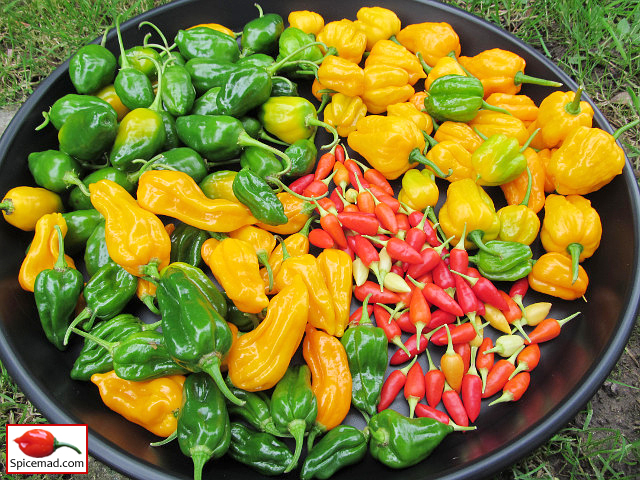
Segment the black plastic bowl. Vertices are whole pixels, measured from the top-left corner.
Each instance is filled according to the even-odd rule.
[[[450,435],[425,462],[404,471],[393,471],[382,467],[370,457],[361,463],[335,475],[335,480],[351,478],[454,479],[473,479],[489,476],[512,464],[542,443],[563,426],[586,404],[606,378],[622,352],[634,324],[640,291],[640,278],[638,274],[638,217],[639,195],[631,168],[627,163],[621,176],[599,191],[588,196],[600,214],[603,226],[602,244],[597,253],[584,264],[590,277],[588,303],[555,301],[552,312],[558,318],[581,309],[583,315],[567,324],[558,338],[542,347],[542,360],[532,376],[532,383],[526,395],[518,402],[483,408],[474,433]],[[0,222],[0,242],[4,250],[0,266],[0,354],[9,372],[29,398],[52,423],[87,423],[90,428],[89,448],[93,456],[133,478],[192,478],[192,462],[179,451],[175,443],[157,449],[148,446],[158,438],[107,409],[102,403],[94,385],[70,380],[69,373],[79,345],[62,354],[47,342],[40,328],[32,294],[22,291],[17,282],[17,273],[31,235],[19,231],[5,222]],[[404,24],[445,20],[459,33],[464,55],[473,55],[485,49],[498,47],[514,51],[526,58],[528,75],[558,80],[575,91],[576,85],[563,72],[533,49],[502,30],[457,9],[437,3],[405,0],[379,0],[376,4],[395,10]],[[67,75],[67,61],[47,78],[21,108],[0,141],[0,193],[20,184],[32,184],[27,167],[27,156],[30,152],[57,147],[56,134],[51,126],[38,133],[33,130],[42,120],[41,114],[60,96],[73,91]],[[137,25],[142,20],[152,21],[172,39],[178,28],[206,22],[217,22],[237,30],[257,15],[252,0],[228,2],[198,0],[176,2],[151,11],[123,25],[125,47],[141,42],[146,30],[138,30]],[[328,20],[354,18],[361,3],[353,0],[312,2],[262,0],[265,12],[279,12],[285,19],[289,11],[308,8],[319,12]],[[256,478],[258,474],[227,458],[208,463],[204,475],[219,478]],[[523,91],[538,103],[551,90],[539,87],[526,87]],[[596,110],[595,123],[605,130],[612,131],[602,114]],[[112,31],[107,45],[114,51],[118,51]],[[527,296],[529,302],[543,299],[535,293]]]

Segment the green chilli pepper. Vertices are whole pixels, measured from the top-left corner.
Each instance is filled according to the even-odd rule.
[[[102,111],[109,113],[117,118],[117,114],[111,105],[100,98],[90,95],[68,94],[55,101],[48,112],[43,112],[45,120],[36,130],[40,129],[47,125],[50,121],[56,130],[60,130],[70,115],[82,110]]]
[[[160,109],[157,113],[161,116],[164,130],[165,137],[164,141],[159,149],[162,151],[171,149],[176,148],[180,145],[180,141],[177,135],[177,131],[175,123],[175,118],[168,112]]]
[[[281,225],[287,223],[288,219],[285,213],[283,204],[265,180],[256,173],[247,168],[243,168],[238,172],[233,181],[232,187],[234,194],[239,201],[249,208],[254,217],[263,223],[270,225]]]
[[[369,433],[366,429],[364,433],[355,427],[348,425],[338,425],[327,433],[310,451],[304,461],[300,474],[301,480],[309,480],[314,478],[327,479],[339,470],[362,460],[367,453]]]
[[[188,376],[184,382],[182,406],[177,419],[177,436],[179,445],[182,452],[193,459],[194,465],[194,480],[200,480],[202,476],[202,469],[207,461],[223,456],[229,448],[231,437],[230,421],[226,406],[225,399],[217,385],[208,375],[195,373]]]
[[[190,114],[207,115],[217,115],[221,114],[216,101],[222,87],[213,87],[196,99],[190,112]]]
[[[313,141],[309,139],[300,139],[291,144],[285,151],[285,153],[291,160],[292,167],[287,176],[289,178],[297,178],[311,173],[315,168],[317,156],[317,149]]]
[[[62,214],[67,226],[67,232],[65,236],[65,248],[70,252],[76,252],[82,249],[86,248],[86,243],[96,228],[105,218],[95,209],[86,209],[67,212]]]
[[[83,109],[70,114],[58,132],[59,146],[60,150],[81,161],[91,162],[97,159],[108,150],[114,141],[119,130],[114,109],[110,111],[102,109]]]
[[[289,59],[290,62],[295,62],[301,60],[318,64],[324,59],[326,55],[335,54],[333,46],[324,56],[320,47],[317,43],[313,34],[308,34],[301,30],[294,27],[287,27],[279,38],[279,53],[276,60],[278,61],[294,52],[298,51],[299,53]],[[299,77],[313,77],[315,72],[306,67],[301,67],[297,65],[283,67],[288,76]],[[301,51],[301,47],[306,47]]]
[[[371,437],[369,444],[369,450],[372,456],[386,466],[397,469],[409,467],[426,459],[448,434],[456,430],[472,430],[476,427],[460,427],[446,424],[431,418],[408,418],[393,410],[386,409],[372,417],[368,424]]]
[[[93,277],[100,268],[107,264],[115,265],[108,252],[105,235],[105,222],[104,219],[99,222],[87,240],[85,247],[84,258],[85,267],[90,277]]]
[[[184,66],[175,63],[165,67],[163,71],[164,82],[163,84],[162,97],[164,106],[169,113],[174,116],[181,116],[190,112],[193,106],[196,96],[196,92],[191,80],[191,77],[188,71]]]
[[[296,83],[283,76],[273,76],[272,81],[271,96],[275,97],[278,96],[299,96],[298,91],[298,87]]]
[[[240,157],[240,164],[242,168],[248,168],[263,178],[279,173],[282,169],[282,164],[278,158],[273,153],[257,147],[251,147],[251,146],[244,149]]]
[[[135,69],[143,73],[150,79],[157,75],[157,69],[153,61],[154,59],[157,63],[161,63],[161,58],[157,51],[150,47],[138,45],[124,51],[124,55],[127,61],[123,60],[122,52],[118,60],[118,64],[122,68],[124,63],[128,63],[130,67]]]
[[[207,165],[202,156],[192,149],[187,147],[178,147],[164,151],[155,157],[155,162],[159,163],[166,168],[170,168],[187,174],[197,182],[201,182],[207,174]]]
[[[205,178],[200,181],[199,186],[207,197],[211,199],[222,198],[229,199],[229,193],[232,192],[231,187],[233,180],[237,174],[237,172],[229,170],[219,170],[209,174]]]
[[[60,227],[56,225],[59,247],[59,254],[53,268],[41,271],[36,277],[34,285],[34,296],[41,324],[48,340],[60,350],[64,350],[65,346],[63,340],[84,285],[84,281],[81,273],[67,264],[64,253],[64,241]]]
[[[69,67],[69,76],[76,90],[80,94],[91,94],[112,83],[116,75],[117,62],[115,56],[103,45],[90,44],[82,47],[74,54],[70,60]]]
[[[173,270],[178,270],[189,277],[189,279],[199,290],[211,304],[219,315],[219,317],[225,318],[228,310],[228,300],[225,294],[220,291],[206,274],[201,269],[183,262],[174,262],[172,266]],[[224,329],[216,343],[223,351],[226,347],[226,343],[229,341],[226,337],[232,335],[229,329],[227,334],[227,328],[222,328]],[[216,316],[216,324],[220,321]],[[223,325],[226,326],[226,321]]]
[[[201,58],[192,58],[186,62],[185,67],[190,76],[193,85],[197,93],[201,95],[203,93],[214,87],[221,87],[226,84],[228,78],[231,73],[240,67],[234,63],[222,61],[217,59]]]
[[[156,297],[162,316],[162,328],[166,346],[173,357],[180,365],[192,372],[204,371],[210,375],[223,393],[231,402],[242,406],[242,401],[235,397],[224,382],[220,369],[223,357],[227,355],[232,343],[233,335],[222,314],[218,312],[201,288],[201,278],[197,278],[192,272],[202,270],[184,263],[174,263],[164,268],[160,275]],[[211,280],[207,281],[212,285]]]
[[[103,373],[113,370],[113,361],[110,350],[101,345],[90,338],[85,338],[83,346],[75,361],[70,373],[71,378],[75,380],[89,381],[91,376],[95,373]],[[142,331],[145,324],[140,321],[139,318],[129,314],[120,314],[107,321],[101,322],[93,327],[88,333],[93,337],[100,339],[106,342],[113,342],[125,339],[130,335]]]
[[[477,254],[469,257],[470,261],[476,264],[480,273],[485,277],[491,280],[498,281],[515,281],[528,275],[531,271],[533,266],[532,253],[530,246],[515,242],[508,241],[492,240],[485,243],[482,242],[482,233],[477,230],[470,233],[467,238],[472,241],[478,246],[479,250]]]
[[[78,186],[74,187],[70,192],[68,202],[71,208],[78,210],[89,209],[93,208],[88,192],[88,185],[104,179],[110,180],[118,184],[131,194],[135,191],[137,179],[113,167],[105,167],[94,171],[85,177],[82,181],[86,188],[82,188]]]
[[[284,473],[287,467],[293,460],[293,455],[286,444],[269,433],[254,431],[242,424],[237,422],[231,422],[231,441],[228,453],[230,457],[239,462],[250,467],[263,475],[270,476],[280,475]]]
[[[235,63],[240,58],[240,51],[236,40],[229,35],[207,27],[196,27],[185,30],[179,30],[174,40],[182,56],[188,60],[196,58],[202,58],[213,59],[225,62]]]
[[[484,89],[480,80],[475,77],[460,75],[446,75],[437,79],[431,84],[424,102],[427,111],[436,121],[441,122],[445,121],[468,122],[473,119],[481,108],[509,114],[506,110],[491,105],[484,101]]]
[[[275,386],[271,399],[271,415],[275,429],[282,434],[290,433],[295,440],[296,445],[293,458],[285,470],[285,474],[296,467],[301,453],[305,433],[314,425],[317,414],[317,400],[311,388],[311,374],[307,365],[292,365],[287,370],[284,376]]]
[[[345,349],[348,359],[349,366],[352,376],[352,403],[363,415],[367,420],[376,413],[388,360],[388,341],[383,329],[373,325],[367,312],[367,308],[369,295],[363,303],[363,315],[358,325],[349,327],[341,338],[341,342]]]
[[[282,17],[277,14],[264,14],[261,7],[257,4],[255,4],[259,11],[259,17],[252,20],[244,25],[241,40],[242,52],[242,56],[245,56],[257,53],[268,53],[275,51],[280,36],[284,30],[284,22]]]
[[[202,262],[201,249],[202,244],[209,238],[208,233],[195,227],[183,223],[176,227],[170,236],[171,240],[171,246],[170,259],[171,263],[176,262],[184,262],[196,267]]]
[[[269,55],[261,53],[257,53],[240,58],[236,63],[237,66],[244,66],[249,65],[254,66],[267,67],[275,63],[275,59]]]
[[[273,425],[270,408],[270,400],[267,394],[261,391],[255,392],[249,392],[235,387],[227,377],[226,383],[232,393],[245,402],[242,406],[232,404],[228,405],[228,412],[231,417],[238,417],[242,419],[254,428],[261,432],[267,432],[273,434],[278,434]]]
[[[79,177],[83,169],[79,162],[66,153],[58,150],[44,150],[46,151],[32,152],[28,157],[28,167],[36,183],[40,186],[60,194],[73,185],[85,187]]]

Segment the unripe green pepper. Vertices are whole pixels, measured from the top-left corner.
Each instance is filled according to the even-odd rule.
[[[270,225],[281,225],[287,223],[288,219],[284,211],[284,206],[268,184],[258,174],[247,168],[243,168],[238,172],[233,181],[233,193],[239,201],[249,208],[254,217],[263,223]]]
[[[237,326],[240,332],[246,332],[251,331],[259,325],[262,319],[259,315],[240,311],[232,301],[228,301],[228,310],[226,318],[227,321]]]
[[[289,178],[297,178],[311,173],[315,168],[317,157],[317,149],[313,141],[309,139],[300,139],[291,144],[285,151],[285,153],[291,160],[292,167],[287,176]]]
[[[471,164],[477,176],[476,181],[479,185],[490,186],[496,186],[510,182],[519,176],[527,167],[527,160],[523,152],[528,146],[533,136],[521,147],[517,139],[503,134],[496,134],[485,139],[481,145],[474,151],[471,157]]]
[[[116,73],[117,63],[115,56],[106,48],[102,45],[90,44],[82,47],[72,56],[69,65],[69,76],[76,90],[80,94],[91,94],[112,83]]]
[[[195,58],[208,58],[220,61],[234,63],[240,58],[240,51],[237,43],[235,39],[228,35],[213,29],[206,27],[196,27],[185,30],[179,30],[175,37],[175,41],[181,54],[188,60]]]
[[[90,95],[68,94],[55,101],[48,113],[44,114],[46,121],[36,129],[43,128],[50,120],[56,130],[60,130],[70,115],[81,110],[103,111],[109,113],[117,118],[117,114],[110,104],[98,97]]]
[[[113,167],[109,166],[94,171],[85,177],[82,181],[88,190],[89,185],[104,179],[110,180],[122,186],[128,193],[133,193],[136,188],[136,182],[127,174]],[[91,209],[93,206],[87,193],[85,193],[85,189],[74,187],[70,193],[68,202],[71,208],[76,210]]]
[[[273,76],[272,79],[271,96],[291,96],[295,97],[299,96],[297,84],[285,77],[279,76]]]
[[[272,74],[266,68],[250,65],[235,69],[229,76],[226,83],[216,97],[216,101],[220,114],[236,117],[241,117],[251,110],[261,105],[270,97],[272,88]]]
[[[278,158],[273,153],[257,147],[251,147],[251,146],[244,149],[240,157],[240,164],[242,168],[247,168],[251,170],[263,179],[271,175],[275,175],[282,170],[282,164]]]
[[[237,172],[229,170],[218,170],[207,175],[199,184],[199,186],[207,197],[211,199],[221,198],[229,200],[237,201],[232,190],[232,184]]]
[[[68,116],[58,133],[60,150],[82,161],[91,162],[97,159],[110,148],[119,130],[115,110],[108,111],[103,109],[98,110],[82,109]]]
[[[242,424],[237,422],[231,422],[231,440],[230,447],[228,452],[230,457],[237,461],[246,465],[263,475],[270,476],[280,475],[284,473],[287,467],[293,460],[293,455],[286,444],[268,433],[262,432],[256,432]]]
[[[96,228],[105,218],[95,209],[86,209],[84,210],[76,210],[64,213],[62,215],[67,225],[67,233],[65,236],[65,248],[70,252],[76,252],[85,248],[88,240]]]
[[[348,425],[339,425],[327,433],[310,451],[304,461],[300,474],[301,480],[309,480],[314,478],[323,479],[328,479],[338,470],[361,461],[367,453],[368,445],[368,429],[366,434],[355,427]]]
[[[290,365],[283,377],[275,386],[271,399],[271,414],[275,429],[283,434],[290,433],[295,440],[296,445],[293,458],[285,470],[285,474],[296,467],[301,453],[305,433],[314,425],[317,414],[317,400],[311,388],[311,374],[307,365]]]
[[[128,63],[130,67],[135,69],[143,73],[150,79],[157,75],[157,69],[152,59],[161,64],[161,58],[157,51],[152,48],[138,45],[123,51],[127,61],[123,61],[122,53],[118,59],[118,63],[122,68],[124,63]]]
[[[190,112],[195,100],[196,92],[191,80],[188,70],[183,66],[174,63],[165,67],[163,74],[164,80],[162,88],[162,98],[164,106],[168,112],[174,116],[181,116]]]
[[[232,384],[227,376],[226,383],[233,394],[245,402],[243,406],[228,404],[228,412],[231,417],[238,417],[245,421],[252,427],[259,431],[273,434],[277,434],[273,424],[270,408],[270,397],[265,393],[260,391],[256,392],[249,392],[236,387]]]
[[[255,4],[259,11],[260,16],[250,21],[244,25],[241,39],[242,55],[245,56],[257,53],[269,53],[275,50],[278,44],[278,40],[284,29],[284,22],[281,16],[277,14],[264,14],[260,6]]]
[[[221,87],[214,87],[208,90],[195,100],[192,108],[189,114],[206,115],[220,115],[221,113],[216,100],[221,90]]]
[[[193,85],[196,90],[197,94],[202,94],[212,88],[217,87],[221,87],[225,85],[231,73],[240,67],[234,63],[221,61],[217,59],[201,58],[192,58],[186,62],[185,67],[190,76]]]
[[[279,53],[276,60],[278,61],[303,47],[308,47],[289,59],[290,62],[302,61],[319,64],[324,57],[319,45],[315,44],[316,40],[314,34],[309,34],[295,27],[288,27],[283,32],[279,39]],[[308,66],[293,65],[284,67],[283,71],[287,72],[287,76],[298,77],[314,77],[314,70],[308,68]],[[328,55],[333,52],[327,52]]]
[[[43,151],[30,153],[28,157],[28,167],[36,183],[42,187],[60,194],[72,186],[82,182],[78,177],[82,172],[82,168],[79,162],[66,153],[58,150],[47,150]]]
[[[267,67],[275,63],[275,59],[267,54],[259,53],[254,54],[250,55],[240,58],[236,63],[237,66],[244,66],[249,65],[254,66]]]
[[[477,254],[469,257],[470,261],[476,264],[480,273],[485,277],[494,281],[515,281],[528,275],[533,268],[532,253],[530,246],[517,242],[494,240],[489,241],[485,243],[481,242],[482,235],[477,231],[473,231],[466,237],[474,242],[480,248]]]
[[[178,270],[188,278],[212,306],[219,315],[215,318],[217,326],[219,321],[219,317],[225,318],[228,310],[228,300],[225,294],[219,290],[209,277],[199,268],[183,262],[174,262],[172,266],[174,270]],[[232,339],[232,333],[226,326],[226,322],[221,326],[225,326],[216,339],[216,346],[223,350],[228,349],[227,343],[230,347]]]
[[[120,52],[120,68],[114,82],[115,91],[123,104],[131,110],[148,107],[154,102],[154,90],[151,82],[147,75],[142,71],[135,67],[127,55],[123,45],[119,22],[119,18],[116,18],[116,28]]]
[[[248,116],[244,116],[239,119],[248,135],[255,139],[264,140],[277,144],[285,146],[288,146],[289,144],[275,138],[271,136],[265,131],[261,122],[257,119],[253,117]]]
[[[171,248],[170,259],[171,263],[176,262],[184,262],[196,267],[202,262],[201,249],[202,245],[209,237],[208,233],[195,227],[182,223],[171,233]]]
[[[186,173],[197,182],[201,182],[207,174],[207,166],[201,155],[191,148],[185,147],[179,147],[167,150],[156,156],[156,161],[165,167],[169,167],[181,172]]]
[[[60,227],[56,225],[59,247],[59,252],[57,260],[52,269],[42,270],[36,277],[34,285],[34,296],[41,324],[48,340],[60,350],[64,350],[65,346],[63,342],[66,331],[71,322],[71,318],[83,289],[84,281],[81,273],[68,265],[64,257],[64,244],[63,237]]]
[[[163,118],[158,112],[147,108],[138,108],[128,113],[121,122],[109,156],[111,164],[116,168],[124,172],[129,172],[137,169],[132,160],[141,159],[148,160],[163,147],[166,137]]]
[[[157,113],[161,116],[164,133],[164,141],[159,149],[160,151],[168,150],[176,148],[180,145],[180,141],[177,135],[177,131],[174,117],[168,112],[164,110],[159,110]]]
[[[203,373],[196,373],[188,376],[184,382],[183,391],[183,401],[177,421],[177,436],[179,445],[182,452],[193,459],[194,465],[194,480],[201,480],[203,465],[211,459],[215,459],[224,455],[229,448],[231,437],[230,421],[225,402],[225,398],[216,384],[209,376]]]
[[[105,222],[103,218],[95,228],[87,240],[85,248],[84,257],[85,267],[89,276],[93,277],[100,268],[106,264],[115,265],[108,252],[105,235]]]

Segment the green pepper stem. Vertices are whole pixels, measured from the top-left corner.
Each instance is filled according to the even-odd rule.
[[[87,187],[78,176],[76,172],[72,170],[69,170],[64,174],[62,179],[65,184],[70,185],[74,185],[78,187],[78,188],[85,196],[90,197],[90,193]]]
[[[10,215],[13,213],[14,209],[14,205],[12,199],[5,199],[4,201],[0,203],[0,210],[4,212],[6,215]]]
[[[154,301],[155,297],[152,295],[145,295],[145,296],[141,298],[141,300],[147,307],[152,313],[160,315],[161,313],[159,310],[155,305]],[[157,322],[158,326],[162,322]]]
[[[317,423],[316,422],[309,432],[307,439],[307,451],[311,451],[313,447],[314,442],[317,435],[325,432],[327,428]]]
[[[372,439],[378,443],[380,447],[384,447],[388,445],[390,439],[390,435],[387,429],[383,428],[379,428],[381,429],[373,430],[369,429],[370,435]]]
[[[198,364],[202,371],[203,371],[210,375],[224,396],[232,403],[239,406],[243,406],[246,402],[236,397],[231,391],[225,382],[220,371],[221,358],[217,354],[212,353],[203,357]]]
[[[579,268],[580,256],[584,248],[582,244],[573,242],[567,246],[567,250],[571,257],[572,263],[572,285],[577,281],[579,274]]]
[[[301,63],[312,64],[317,68],[318,65],[313,62],[306,60],[295,61],[291,61],[291,59],[308,48],[318,45],[326,46],[323,42],[319,42],[311,42],[304,45],[295,50],[280,60],[266,67],[265,68],[269,74],[273,76],[277,71],[286,66],[296,65]]]
[[[42,123],[35,127],[34,131],[38,131],[42,129],[47,126],[50,122],[50,118],[49,114],[50,112],[50,108],[49,111],[43,111],[42,114],[43,118],[44,116],[44,120]]]
[[[257,147],[270,152],[279,157],[284,161],[284,168],[283,170],[272,175],[271,177],[275,177],[279,178],[287,174],[292,169],[292,163],[290,157],[276,148],[259,141],[250,136],[246,131],[242,130],[238,137],[237,144],[242,147],[251,146]]]
[[[256,253],[259,263],[263,265],[267,271],[269,282],[269,291],[273,291],[274,280],[273,271],[271,266],[268,260],[267,252],[263,249],[258,249]]]
[[[160,441],[156,442],[153,442],[149,444],[151,447],[155,447],[162,446],[169,443],[177,438],[177,431],[174,431],[174,432],[164,439]]]
[[[387,39],[397,44],[398,45],[405,46],[400,43],[395,35],[393,35]]]
[[[162,325],[162,320],[159,320],[159,321],[149,324],[143,324],[142,329],[144,331],[156,330],[158,328]],[[152,297],[150,294],[149,297]]]
[[[64,244],[63,235],[61,229],[59,225],[55,225],[55,229],[57,233],[59,250],[57,259],[54,265],[54,270],[58,272],[64,272],[68,268],[68,264],[65,258]]]
[[[429,219],[433,224],[433,226],[438,232],[441,236],[442,240],[447,238],[439,223],[439,221],[437,217],[433,208],[429,208],[427,214]]]
[[[299,419],[293,419],[288,425],[288,430],[292,435],[295,441],[295,448],[294,452],[293,457],[289,464],[284,471],[284,473],[288,473],[297,466],[302,451],[302,447],[304,443],[304,436],[306,429],[306,424],[305,420]]]
[[[580,314],[582,313],[579,311],[573,314],[566,317],[562,319],[558,320],[556,320],[559,325],[562,326]]]
[[[71,323],[67,329],[63,341],[63,345],[67,345],[72,331],[76,331],[75,327],[81,322],[91,317],[93,313],[89,307],[85,307],[76,317]]]
[[[263,10],[261,6],[257,3],[254,3],[254,6],[258,9],[260,18],[264,16]]]
[[[526,167],[528,181],[527,186],[527,190],[524,197],[522,202],[519,204],[528,207],[532,186],[532,175],[529,166]]]
[[[478,136],[484,141],[485,141],[489,138],[485,135],[479,130],[474,125],[473,129]]]
[[[305,119],[305,126],[320,126],[324,128],[333,135],[333,141],[329,144],[319,147],[324,150],[328,150],[332,149],[336,145],[337,145],[340,139],[337,130],[332,126],[320,120],[312,114],[309,114]]]
[[[410,163],[415,162],[421,163],[431,169],[433,173],[441,178],[446,178],[454,172],[450,167],[448,174],[444,174],[444,172],[432,161],[426,158],[421,152],[419,148],[414,148],[411,152],[408,159]]]
[[[434,67],[429,66],[424,59],[421,52],[419,50],[416,55],[424,71],[427,75],[430,73],[433,68]]]
[[[330,103],[332,96],[328,93],[323,93],[321,99],[321,103],[316,111],[316,114],[320,114],[324,109],[328,103]],[[334,147],[335,149],[335,144]]]
[[[535,129],[518,152],[522,153],[528,148],[530,144],[539,132],[542,129],[538,128],[536,130]]]
[[[580,86],[576,91],[573,100],[565,105],[564,110],[569,114],[574,116],[578,115],[581,111],[580,102],[581,104],[581,98],[583,90],[583,86]]]
[[[358,325],[372,325],[371,319],[368,312],[368,307],[369,299],[370,299],[372,295],[371,293],[367,295],[363,301],[362,310],[362,314],[359,322]]]
[[[482,109],[487,110],[493,111],[505,114],[512,116],[512,113],[507,110],[503,108],[492,105],[483,100],[482,103]]]
[[[54,438],[54,450],[61,447],[66,447],[70,448],[74,450],[79,454],[81,454],[82,453],[79,448],[73,445],[66,443],[58,442],[58,440]]]
[[[430,135],[424,131],[422,131],[422,134],[425,140],[429,145],[432,148],[439,143]]]
[[[74,327],[72,331],[77,334],[88,340],[92,341],[102,347],[109,352],[110,356],[112,353],[114,348],[119,342],[108,342],[88,332],[78,329]]]
[[[282,249],[282,253],[283,261],[291,257],[286,246],[285,242],[283,238],[279,236],[276,236],[276,238],[280,244]]]
[[[259,132],[260,139],[268,141],[275,144],[285,146],[289,146],[289,144],[274,137],[270,135],[263,129]]]
[[[147,55],[142,55],[139,57],[147,59],[153,63],[156,69],[157,73],[157,85],[156,94],[154,100],[148,109],[159,113],[162,109],[162,97],[163,75],[164,77],[162,68],[158,62],[153,58]]]
[[[121,65],[120,70],[126,69],[128,68],[132,68],[126,55],[124,47],[121,33],[120,28],[120,15],[117,15],[115,20],[117,37],[121,56]]]
[[[169,46],[166,38],[162,31],[154,24],[148,21],[144,21],[138,24],[138,29],[142,28],[141,27],[146,25],[151,27],[160,37],[164,45],[167,50],[169,49]]]
[[[102,36],[101,43],[99,44],[103,47],[105,47],[106,43],[107,35],[111,27],[109,26],[107,26]]]
[[[514,77],[514,85],[520,85],[524,83],[545,86],[556,87],[558,88],[564,85],[559,82],[544,79],[527,75],[522,71],[518,71]]]
[[[212,452],[209,448],[202,445],[198,445],[190,449],[189,454],[193,460],[194,468],[194,480],[202,480],[202,472],[205,464],[212,457]]]
[[[481,250],[491,255],[498,257],[501,255],[493,250],[486,246],[482,239],[483,234],[484,236],[484,230],[476,229],[471,232],[467,235],[467,239],[471,241]]]

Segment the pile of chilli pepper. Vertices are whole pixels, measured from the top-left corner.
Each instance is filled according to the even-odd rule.
[[[557,90],[561,84],[524,75],[525,59],[501,48],[462,57],[459,37],[448,23],[427,22],[403,26],[394,12],[380,7],[361,7],[355,20],[326,21],[314,11],[294,11],[285,19],[258,7],[258,15],[237,32],[213,22],[179,30],[171,44],[153,24],[142,22],[150,31],[142,44],[124,49],[118,21],[119,58],[101,44],[83,46],[71,59],[68,72],[76,90],[55,101],[39,128],[57,129],[60,148],[30,153],[27,164],[37,186],[18,186],[7,193],[1,204],[6,221],[34,235],[18,274],[21,287],[33,293],[44,335],[59,350],[84,341],[69,376],[75,381],[93,381],[106,406],[161,438],[154,449],[176,440],[182,452],[193,459],[195,480],[201,478],[205,463],[227,455],[267,476],[298,470],[301,479],[326,478],[370,454],[388,468],[405,468],[421,462],[453,431],[472,430],[482,407],[521,399],[541,356],[539,344],[554,339],[568,320],[550,318],[551,302],[524,303],[528,289],[566,300],[581,299],[589,282],[582,263],[597,251],[602,231],[599,215],[586,197],[620,175],[626,159],[614,136],[592,125],[593,109],[577,92]],[[551,88],[539,105],[519,92],[525,82]],[[353,406],[367,422],[363,430],[343,422]],[[497,210],[488,191],[495,197],[500,188],[508,205]],[[318,149],[315,136],[320,127],[332,141]],[[545,253],[535,260],[530,246],[538,237]],[[391,409],[402,392],[408,415]],[[299,84],[317,98],[319,106],[298,93]],[[436,210],[443,186],[447,186],[445,202]],[[142,310],[152,324],[129,312]],[[301,349],[303,361],[292,360]]]

